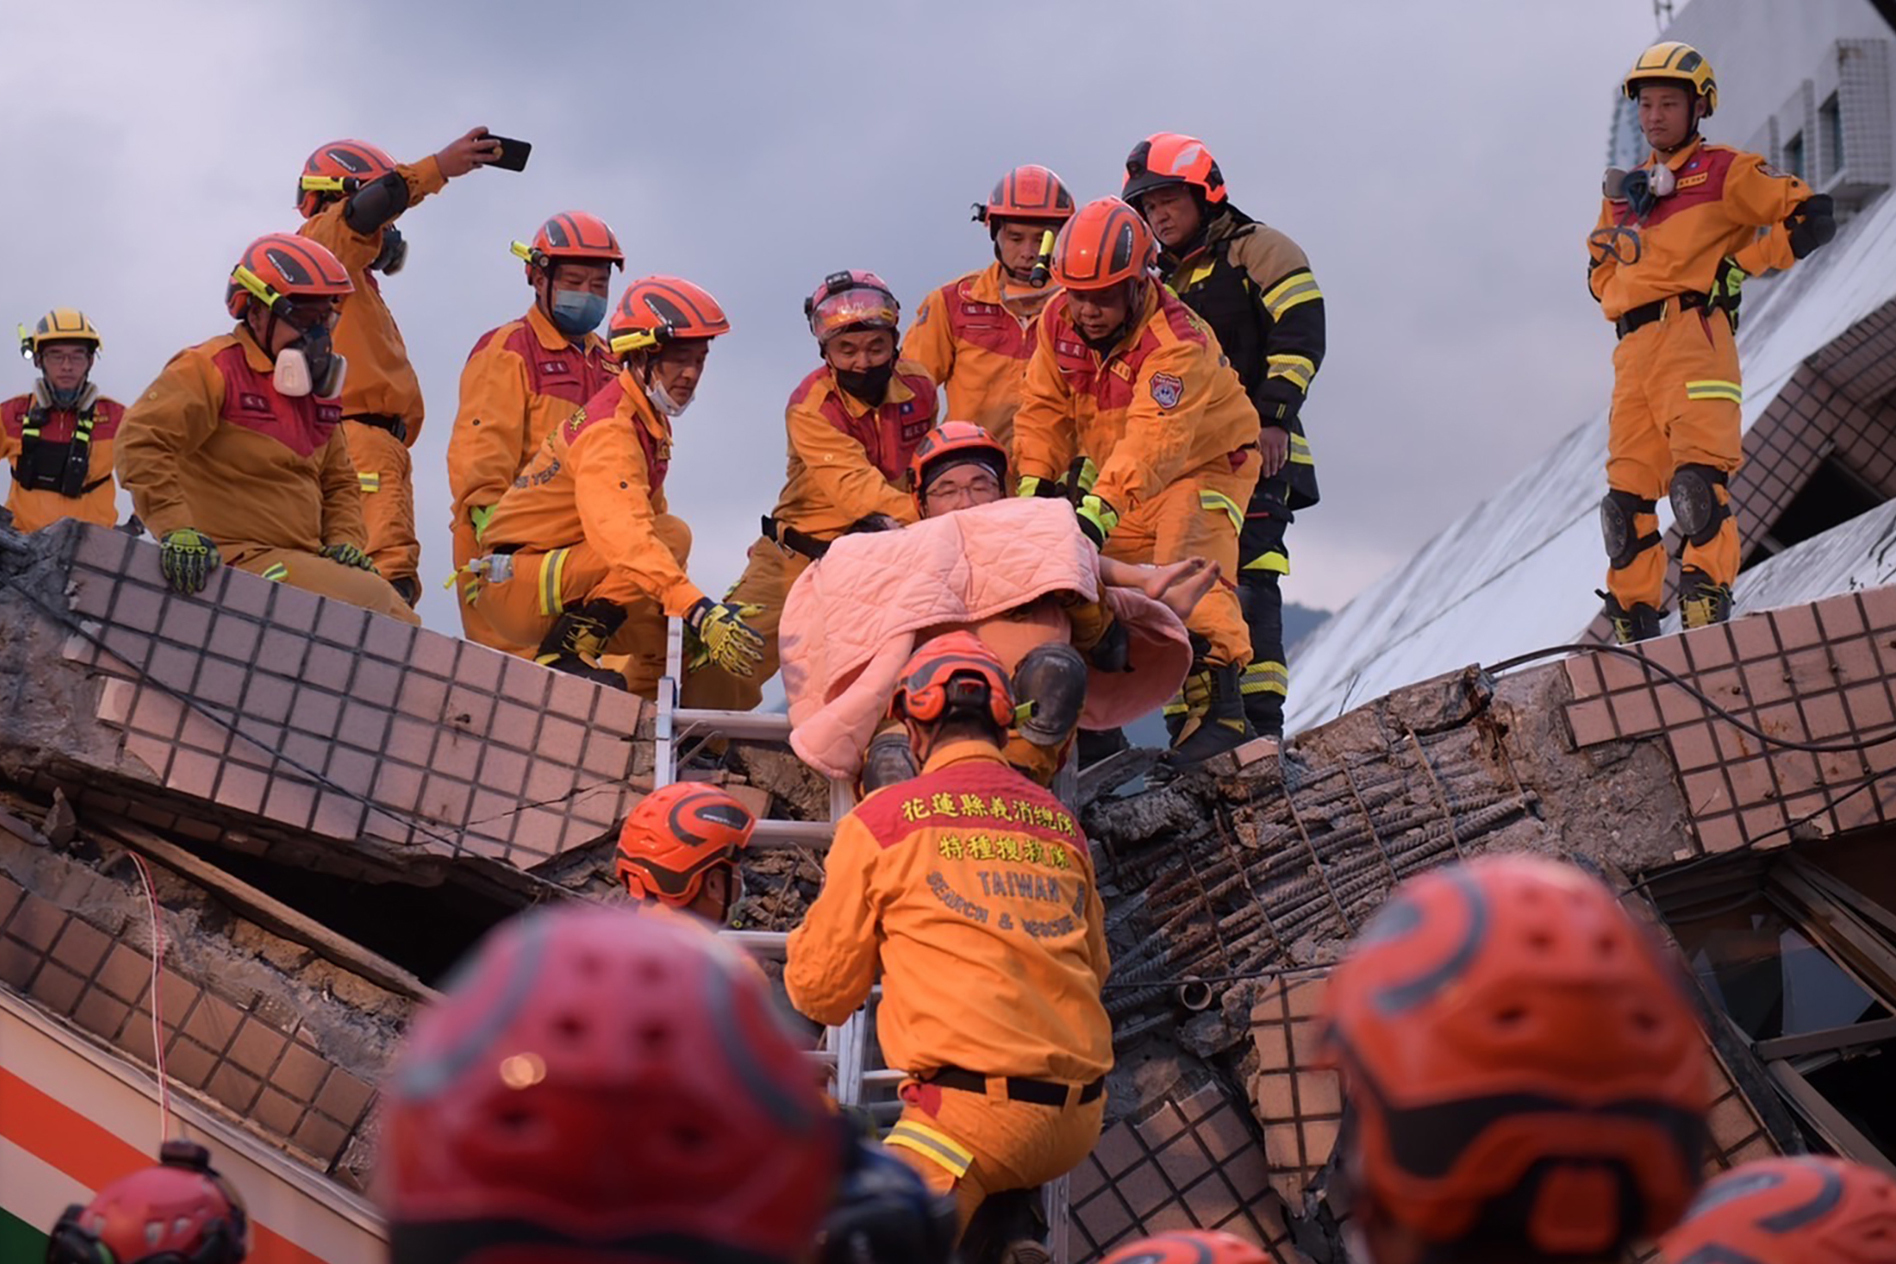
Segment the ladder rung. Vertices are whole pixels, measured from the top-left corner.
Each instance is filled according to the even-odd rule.
[[[751,840],[751,845],[762,847],[803,847],[826,848],[832,839],[834,827],[832,823],[825,821],[812,822],[765,818],[757,821]]]
[[[908,1075],[905,1071],[893,1069],[876,1069],[863,1071],[862,1081],[866,1085],[891,1085],[900,1083]]]
[[[719,936],[746,949],[763,951],[781,954],[784,950],[788,937],[787,932],[720,929]]]
[[[787,715],[779,713],[680,708],[673,711],[674,732],[678,737],[716,733],[730,737],[767,740],[786,740],[792,728]]]

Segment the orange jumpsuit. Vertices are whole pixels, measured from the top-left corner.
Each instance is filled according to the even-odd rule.
[[[125,408],[116,401],[97,395],[82,411],[44,407],[39,393],[29,393],[0,403],[0,462],[8,463],[11,481],[6,503],[18,530],[31,533],[68,517],[110,528],[117,524],[116,487],[113,475],[114,449]]]
[[[179,353],[124,416],[117,444],[116,472],[149,532],[160,541],[172,531],[191,526],[211,537],[226,564],[415,624],[420,620],[387,582],[371,571],[345,566],[318,555],[326,544],[364,545],[366,537],[355,471],[341,433],[338,401],[312,396],[293,399],[277,394],[272,383],[273,364],[241,325],[237,329]]]
[[[364,236],[352,230],[344,219],[345,199],[335,199],[306,221],[298,232],[330,249],[345,266],[356,289],[343,300],[333,344],[349,361],[341,398],[346,441],[358,475],[371,556],[386,579],[409,583],[419,592],[419,544],[416,534],[410,451],[418,439],[423,421],[423,396],[400,332],[369,266],[382,250],[384,231]],[[410,207],[443,188],[446,182],[433,155],[417,163],[396,168],[408,185]]]
[[[985,1195],[1050,1182],[1080,1163],[1098,1138],[1104,1094],[1078,1099],[1113,1066],[1111,1030],[1100,992],[1109,967],[1103,913],[1087,842],[1061,802],[1002,762],[1001,751],[981,740],[945,744],[929,758],[921,776],[874,793],[840,823],[826,859],[824,887],[788,941],[784,981],[792,1005],[814,1021],[838,1025],[866,1001],[879,974],[884,990],[875,1022],[885,1060],[909,1074],[900,1091],[906,1107],[886,1142],[938,1192],[954,1191],[963,1227]],[[929,1083],[945,1067],[1068,1087],[1064,1106],[1020,1101],[993,1077],[984,1093]]]
[[[1724,258],[1729,256],[1750,276],[1795,262],[1784,220],[1812,191],[1801,180],[1768,167],[1759,156],[1699,140],[1667,159],[1678,185],[1640,224],[1624,204],[1605,200],[1590,245],[1589,286],[1610,322],[1654,302],[1664,302],[1664,316],[1625,333],[1615,349],[1607,476],[1609,487],[1651,504],[1667,493],[1675,469],[1690,462],[1731,473],[1742,463],[1741,378],[1733,331],[1727,316],[1708,307],[1684,308],[1679,296],[1702,296],[1712,289]],[[1663,601],[1667,558],[1658,538],[1656,511],[1634,514],[1632,535],[1651,539],[1629,565],[1608,568],[1608,588],[1624,609],[1642,603],[1656,607]],[[1707,545],[1685,544],[1681,560],[1728,586],[1737,576],[1741,549],[1735,520],[1727,517]],[[1721,485],[1715,495],[1728,504],[1728,491]]]
[[[448,444],[448,476],[453,499],[453,562],[457,574],[480,553],[470,510],[494,507],[556,426],[613,382],[615,366],[605,341],[590,333],[577,345],[555,327],[536,302],[525,316],[484,334],[471,353],[461,376],[459,407]],[[463,599],[459,604],[466,638],[504,652],[527,653],[534,647],[507,643],[493,630],[477,606]]]
[[[510,643],[537,647],[566,609],[602,599],[625,609],[628,616],[607,645],[607,654],[630,656],[624,671],[629,690],[653,698],[664,663],[666,616],[682,615],[705,596],[685,573],[691,534],[683,521],[667,512],[664,483],[671,456],[672,432],[669,419],[658,415],[629,371],[554,428],[500,500],[480,545],[489,554],[510,557],[511,575],[502,581],[477,580],[470,597],[496,632]]]
[[[769,522],[825,544],[865,517],[881,513],[905,525],[916,520],[916,509],[906,484],[910,457],[937,419],[937,389],[920,364],[898,358],[883,404],[872,408],[841,391],[827,365],[814,370],[798,385],[787,405],[788,464],[785,484]],[[690,682],[697,706],[748,711],[760,704],[763,686],[779,669],[778,632],[784,601],[793,583],[814,558],[768,534],[749,549],[746,568],[725,600],[763,607],[745,621],[764,638],[764,658],[753,678],[742,679],[709,665],[694,673]]]
[[[1063,294],[1043,314],[1015,425],[1015,456],[1020,475],[1050,480],[1064,476],[1075,457],[1090,456],[1100,469],[1094,492],[1120,515],[1102,555],[1127,562],[1168,563],[1195,556],[1211,559],[1220,566],[1221,579],[1190,613],[1188,629],[1209,643],[1206,663],[1246,665],[1252,648],[1235,588],[1240,528],[1261,468],[1256,449],[1259,421],[1254,407],[1205,324],[1170,291],[1150,283],[1132,331],[1104,358],[1090,348],[1071,321]]]
[[[980,424],[1011,453],[1014,415],[1019,405],[1024,371],[1034,345],[1035,326],[1042,311],[1059,290],[1052,286],[1036,289],[1010,281],[997,262],[941,287],[923,300],[902,345],[902,356],[921,365],[946,394],[944,420],[965,420]]]

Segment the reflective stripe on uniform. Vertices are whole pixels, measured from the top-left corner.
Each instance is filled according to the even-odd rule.
[[[1199,494],[1200,507],[1204,509],[1224,512],[1231,520],[1235,530],[1242,531],[1244,516],[1242,508],[1231,498],[1219,492],[1211,490],[1201,490]]]
[[[1162,714],[1167,717],[1187,715],[1188,707],[1181,693],[1175,693],[1162,708]]]
[[[1315,363],[1308,357],[1292,354],[1274,354],[1267,357],[1267,377],[1282,377],[1292,381],[1300,390],[1306,393],[1317,370]]]
[[[261,578],[271,582],[279,582],[285,579],[289,573],[289,569],[286,564],[279,562],[267,567],[261,574]]]
[[[1208,279],[1216,268],[1216,262],[1206,262],[1197,266],[1186,279],[1185,288],[1190,288]]]
[[[1264,294],[1262,302],[1273,320],[1281,319],[1285,312],[1305,302],[1321,299],[1323,295],[1310,270],[1301,270],[1294,273]]]
[[[974,1155],[948,1135],[926,1125],[910,1120],[901,1120],[894,1125],[885,1139],[885,1145],[905,1148],[922,1155],[949,1172],[957,1179],[964,1176],[972,1164]]]
[[[360,493],[367,494],[379,492],[380,476],[378,472],[358,472],[358,481]]]
[[[1686,390],[1687,398],[1693,400],[1711,399],[1724,400],[1742,404],[1743,400],[1742,386],[1739,382],[1719,380],[1686,381]]]
[[[562,583],[563,568],[569,549],[563,548],[551,551],[544,556],[539,577],[539,613],[544,617],[556,617],[563,612]]]
[[[1241,676],[1240,693],[1246,695],[1269,693],[1287,697],[1288,675],[1287,665],[1280,662],[1254,662],[1245,668]]]
[[[1273,550],[1261,554],[1242,565],[1241,570],[1248,571],[1266,571],[1288,576],[1290,572],[1289,560],[1286,554],[1281,551]]]
[[[1290,463],[1309,465],[1315,465],[1314,458],[1307,440],[1303,435],[1292,433],[1291,440],[1289,458]]]

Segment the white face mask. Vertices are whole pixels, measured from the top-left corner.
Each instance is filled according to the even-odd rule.
[[[301,349],[289,346],[276,356],[273,373],[273,386],[278,393],[288,398],[299,398],[313,394],[328,398],[339,396],[346,374],[346,358],[338,353],[331,353],[323,381],[317,382],[313,378],[307,358]]]
[[[671,419],[682,415],[690,405],[695,394],[680,402],[673,399],[654,374],[645,384],[644,388],[648,399],[661,414]]]

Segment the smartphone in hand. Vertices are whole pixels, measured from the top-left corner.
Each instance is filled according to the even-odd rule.
[[[531,143],[524,141],[495,135],[490,132],[485,138],[499,142],[501,151],[500,156],[485,165],[517,172],[524,171],[532,149]]]

